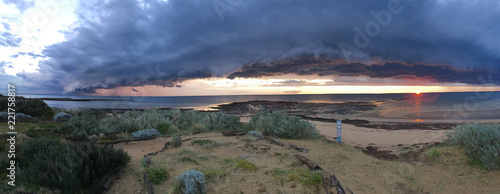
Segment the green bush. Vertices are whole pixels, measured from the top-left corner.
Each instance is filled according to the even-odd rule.
[[[72,116],[72,115],[69,114],[64,112],[60,112],[58,113],[53,117],[53,121],[56,122],[65,122],[70,120]]]
[[[204,168],[206,169],[202,169],[201,171],[204,175],[207,180],[212,181],[220,180],[221,179],[228,175],[229,173],[226,169],[220,168]]]
[[[118,150],[108,146],[100,146],[93,144],[69,144],[63,143],[56,139],[42,138],[28,140],[24,143],[19,155],[20,165],[19,175],[24,183],[39,185],[55,191],[59,191],[63,193],[93,193],[100,192],[101,188],[111,176],[125,168],[131,158],[122,150]]]
[[[201,139],[199,140],[193,140],[192,145],[197,144],[198,144],[203,146],[204,145],[212,146],[217,144],[218,143],[212,140],[206,139]]]
[[[169,125],[169,129],[172,124],[171,120],[177,115],[177,111],[171,110],[160,111],[155,108],[145,109],[143,112],[132,110],[134,111],[128,111],[121,115],[119,127],[124,131],[130,132],[134,132],[143,129],[154,128],[158,126],[158,124]]]
[[[500,124],[486,124],[476,123],[474,124],[466,124],[460,125],[456,127],[453,133],[448,134],[448,139],[450,143],[459,147],[464,148],[468,155],[473,159],[481,163],[481,164],[485,169],[489,170],[500,167]]]
[[[156,129],[150,128],[152,129],[145,129],[137,131],[132,133],[132,138],[141,139],[151,139],[157,137],[161,135]]]
[[[168,134],[171,130],[171,125],[173,124],[169,123],[158,123],[156,126],[156,128],[158,131],[159,132],[163,135],[164,135]]]
[[[317,190],[320,190],[322,185],[323,185],[323,172],[319,170],[313,170],[313,171],[301,169],[291,169],[285,170],[278,168],[277,168],[273,170],[273,176],[279,180],[283,185],[284,180],[291,181],[298,181],[304,186],[308,188],[313,188]]]
[[[258,167],[253,163],[249,161],[245,160],[238,160],[236,164],[237,168],[241,168],[242,170],[249,171],[253,171],[258,169]]]
[[[172,139],[171,143],[172,147],[180,147],[182,144],[182,139],[180,135],[176,134],[175,133],[172,137]]]
[[[184,173],[177,177],[177,179],[174,183],[174,193],[181,194],[206,194],[205,178],[203,173],[199,171],[195,170],[188,170],[188,171]]]
[[[250,130],[260,131],[263,135],[268,136],[272,136],[281,138],[294,139],[298,139],[315,138],[319,136],[317,131],[314,125],[307,121],[303,120],[296,116],[291,116],[287,115],[284,111],[275,111],[273,112],[261,111],[253,116],[248,124]]]
[[[97,109],[80,109],[74,113],[72,118],[61,127],[62,130],[70,135],[71,138],[79,140],[86,140],[88,136],[102,134],[104,126],[112,126],[105,123],[104,124],[100,121],[106,116],[106,113],[101,110]]]
[[[17,113],[23,113],[27,115],[31,115],[31,116],[40,118],[42,120],[47,120],[52,119],[53,115],[52,109],[42,100],[37,98],[29,98],[20,97],[16,98],[16,106],[15,108]]]
[[[154,184],[160,184],[170,178],[170,175],[166,169],[162,168],[150,168],[146,169],[146,172],[150,181]]]
[[[219,112],[211,113],[207,113],[196,111],[189,111],[178,116],[174,123],[178,126],[181,131],[186,131],[190,132],[197,133],[205,131],[216,131],[239,130],[241,127],[240,118],[236,115],[230,115],[223,113]]]
[[[434,147],[430,149],[425,152],[425,156],[427,160],[435,161],[441,154],[435,147]]]

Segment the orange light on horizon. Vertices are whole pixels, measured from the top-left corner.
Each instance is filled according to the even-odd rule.
[[[420,91],[416,91],[416,92],[414,93],[418,95],[422,93]]]

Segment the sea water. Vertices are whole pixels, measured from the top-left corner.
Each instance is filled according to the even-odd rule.
[[[394,119],[427,120],[435,120],[500,119],[500,92],[461,92],[459,93],[427,93],[415,94],[411,93],[399,94],[320,94],[286,95],[245,95],[223,96],[190,96],[168,97],[128,96],[68,96],[46,95],[26,95],[26,97],[45,98],[62,98],[85,99],[112,99],[118,101],[60,101],[44,100],[49,106],[69,109],[86,108],[100,108],[141,109],[153,107],[164,108],[186,108],[206,110],[221,104],[258,100],[277,101],[312,102],[321,103],[364,102],[372,102],[378,105],[377,109],[359,116],[364,117],[368,117]]]

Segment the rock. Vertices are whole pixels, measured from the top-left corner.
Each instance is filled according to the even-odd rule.
[[[54,116],[53,119],[54,122],[62,122],[69,121],[72,117],[73,116],[69,114],[64,112],[60,112]]]

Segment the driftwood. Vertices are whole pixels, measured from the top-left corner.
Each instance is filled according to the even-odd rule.
[[[346,193],[342,186],[340,182],[336,177],[335,174],[331,173],[333,174],[329,177],[328,181],[329,183],[329,187],[330,189],[334,187],[337,192],[337,194],[344,194]]]
[[[119,175],[113,175],[113,177],[112,175],[104,185],[102,189],[103,191],[107,191],[116,179],[118,176]]]
[[[246,135],[246,132],[240,131],[223,131],[222,134],[224,136],[242,136]]]
[[[308,166],[310,170],[323,170],[323,169],[312,161],[303,156],[301,156],[297,154],[294,155],[302,161],[302,162]]]
[[[97,144],[102,144],[107,145],[120,143],[127,142],[125,143],[136,141],[143,141],[152,140],[156,138],[141,138],[139,139],[122,139],[114,141],[105,141],[97,142]]]
[[[301,148],[296,146],[292,144],[289,145],[289,146],[294,149],[301,152],[307,152],[309,151],[305,148]]]
[[[151,182],[150,180],[149,182],[148,176],[146,172],[144,172],[143,175],[144,175],[144,179],[147,185],[148,190],[148,194],[154,194],[153,186]]]
[[[154,152],[146,154],[149,155],[156,155],[160,152],[162,152],[168,148],[170,146],[171,142],[169,141],[165,143],[161,150]],[[196,137],[191,137],[193,138],[188,138],[181,141],[184,142],[189,141],[193,139],[196,139]]]
[[[282,147],[285,146],[283,143],[276,139],[271,139],[273,138],[266,137],[267,140],[271,141],[271,143],[274,143]]]
[[[144,155],[144,158],[146,162],[145,166],[146,168],[150,166],[152,163],[152,161],[150,157],[148,156],[150,155]]]

